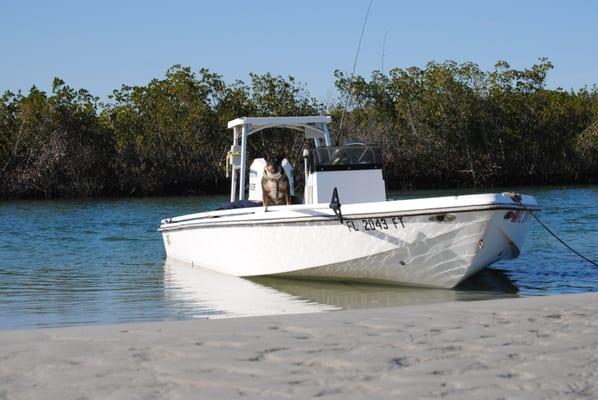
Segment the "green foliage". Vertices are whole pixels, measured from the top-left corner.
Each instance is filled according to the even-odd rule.
[[[115,143],[115,154],[113,165],[119,186],[119,192],[130,193],[175,193],[213,191],[225,186],[224,169],[226,150],[231,142],[231,133],[227,128],[227,122],[239,116],[250,115],[302,115],[318,112],[291,77],[287,78],[251,74],[251,88],[239,81],[227,86],[221,76],[206,69],[200,70],[198,78],[189,68],[175,65],[167,71],[164,80],[153,79],[147,86],[125,87],[113,92],[112,101],[102,112],[102,119],[111,126]],[[257,154],[262,154],[268,146],[264,141],[252,141],[252,150]],[[269,142],[276,142],[279,135],[274,135]],[[278,140],[282,147],[289,141]]]
[[[6,92],[0,98],[0,197],[34,197],[172,194],[224,191],[228,186],[224,167],[226,151],[231,144],[231,133],[226,127],[227,121],[242,116],[271,116],[329,114],[333,116],[333,139],[337,142],[356,139],[382,144],[385,150],[386,178],[392,187],[483,186],[540,183],[587,182],[595,179],[598,169],[598,90],[585,88],[577,91],[547,90],[544,81],[553,64],[542,58],[539,63],[525,70],[514,70],[505,62],[500,60],[492,71],[483,71],[474,63],[429,63],[425,67],[395,68],[384,74],[375,71],[369,79],[359,76],[350,79],[340,71],[335,71],[336,85],[343,101],[326,107],[291,77],[251,74],[249,85],[239,80],[228,84],[221,76],[206,69],[195,72],[179,65],[172,66],[162,79],[155,79],[143,86],[124,86],[114,91],[106,105],[84,89],[76,90],[55,78],[50,95],[33,87],[27,94]],[[305,144],[302,135],[270,130],[267,134],[258,133],[249,140],[250,158],[283,153],[300,166],[301,151]],[[344,112],[343,127],[337,126]]]
[[[583,161],[592,171],[593,176],[598,176],[598,119],[596,119],[586,130],[579,134],[576,140],[575,147],[578,154]]]
[[[350,85],[347,77],[336,71],[336,86],[349,101],[349,122],[340,133],[340,140],[354,136],[385,144],[386,176],[393,186],[486,186],[524,184],[589,182],[595,175],[596,163],[589,154],[596,137],[590,134],[577,138],[597,115],[598,95],[596,88],[569,92],[545,89],[545,78],[552,65],[547,59],[540,59],[540,63],[521,71],[512,69],[505,61],[498,62],[493,71],[483,72],[473,63],[458,64],[451,61],[440,64],[431,62],[424,68],[392,69],[387,76],[374,71],[369,81],[362,77],[355,77]]]
[[[214,143],[215,138],[212,127],[213,111],[209,103],[210,87],[197,79],[190,69],[174,66],[166,72],[166,77],[162,80],[153,79],[147,86],[123,87],[113,93],[114,102],[103,111],[103,117],[112,126],[116,151],[114,165],[121,191],[148,193],[176,190],[181,187],[194,183],[201,184],[204,177],[201,172],[207,169],[207,161],[209,155],[202,151]]]
[[[100,124],[97,115],[99,100],[84,90],[76,91],[55,78],[50,96],[33,86],[27,95],[4,93],[0,107],[0,140],[2,144],[0,156],[2,186],[0,192],[3,197],[21,197],[42,196],[47,197],[71,195],[76,196],[84,196],[103,193],[110,188],[104,187],[109,181],[108,165],[112,146],[110,131]]]

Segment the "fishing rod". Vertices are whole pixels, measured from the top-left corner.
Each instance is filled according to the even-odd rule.
[[[374,0],[370,0],[368,6],[364,19],[361,30],[361,32],[356,52],[354,60],[351,74],[349,80],[347,88],[347,92],[345,96],[345,100],[343,103],[343,109],[339,126],[339,132],[342,128],[345,114],[346,113],[347,103],[349,96],[358,58],[364,34],[367,21],[373,1]]]
[[[384,36],[382,48],[381,63],[381,73],[384,74],[384,66],[385,50],[386,42],[389,31],[386,31]]]

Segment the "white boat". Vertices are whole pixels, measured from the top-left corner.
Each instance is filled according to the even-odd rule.
[[[297,277],[307,279],[354,281],[429,287],[450,288],[494,262],[515,258],[519,255],[527,233],[530,213],[539,209],[536,200],[531,196],[511,192],[387,201],[382,171],[381,148],[357,142],[341,146],[332,146],[328,127],[330,116],[307,117],[239,118],[229,122],[228,127],[233,129],[233,145],[229,154],[231,167],[231,204],[248,205],[247,200],[256,202],[262,199],[261,180],[265,163],[263,159],[255,159],[247,175],[247,140],[250,135],[268,128],[283,127],[302,131],[307,139],[313,140],[313,149],[304,152],[305,185],[302,204],[267,207],[248,207],[211,211],[164,219],[160,228],[168,257],[222,273],[243,277],[256,276]],[[288,162],[283,164],[287,177],[293,182],[292,168]],[[247,192],[245,183],[248,174],[250,179]]]

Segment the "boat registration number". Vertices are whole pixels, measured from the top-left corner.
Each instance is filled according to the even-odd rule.
[[[376,231],[392,229],[398,229],[405,228],[404,222],[402,217],[391,217],[387,218],[377,218],[359,219],[345,220],[345,224],[348,228],[350,232],[361,231],[361,232],[368,231]]]

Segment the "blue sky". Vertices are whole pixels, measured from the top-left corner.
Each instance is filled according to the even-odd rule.
[[[70,86],[88,88],[93,94],[104,97],[122,84],[143,84],[155,77],[162,77],[166,69],[173,64],[183,64],[195,70],[206,67],[223,75],[228,82],[238,79],[247,81],[249,72],[291,75],[305,83],[311,94],[325,100],[335,97],[333,73],[334,69],[351,70],[362,22],[369,0],[237,1],[72,1],[22,1],[4,1],[0,7],[0,91],[22,89],[27,90],[34,84],[47,91],[54,76],[62,77]],[[548,56],[555,66],[548,79],[548,87],[577,88],[598,83],[598,1],[406,1],[374,0],[368,21],[356,72],[365,76],[380,68],[384,34],[388,31],[385,53],[385,68],[394,67],[422,66],[430,60],[474,61],[485,69],[491,68],[497,60],[504,59],[517,69],[531,66],[539,57]]]

